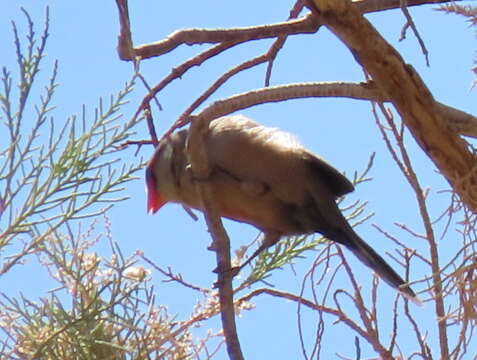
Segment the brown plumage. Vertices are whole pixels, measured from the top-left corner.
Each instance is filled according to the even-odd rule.
[[[400,290],[406,297],[418,302],[415,294],[396,272],[368,245],[357,235],[341,213],[336,204],[337,198],[354,190],[352,183],[325,161],[307,150],[289,134],[272,128],[265,127],[243,116],[228,116],[212,120],[205,141],[211,169],[210,182],[218,210],[222,216],[254,225],[266,235],[263,244],[246,263],[262,250],[278,241],[281,236],[318,233],[346,247],[390,285]],[[189,168],[185,151],[188,130],[182,130],[161,141],[146,170],[146,178],[148,194],[148,212],[155,212],[166,202],[180,203],[200,210],[200,199]]]

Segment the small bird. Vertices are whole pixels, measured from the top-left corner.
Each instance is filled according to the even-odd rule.
[[[335,202],[338,198],[354,190],[353,184],[344,176],[321,158],[307,150],[290,134],[277,129],[263,126],[241,115],[221,117],[211,121],[204,141],[211,170],[208,179],[210,183],[217,209],[221,216],[253,225],[264,233],[264,239],[261,246],[240,268],[246,264],[261,251],[274,244],[283,236],[317,233],[348,248],[361,261],[377,273],[380,277],[410,300],[420,303],[413,291],[382,257],[358,236],[342,214]],[[201,200],[187,159],[186,148],[188,130],[181,130],[161,140],[146,169],[146,178],[148,202],[148,212],[154,213],[167,202],[179,203],[189,207],[201,210]]]

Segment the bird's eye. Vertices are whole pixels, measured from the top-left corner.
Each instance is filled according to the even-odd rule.
[[[147,187],[148,190],[153,189],[156,187],[157,181],[156,177],[152,168],[152,166],[148,166],[146,169],[146,175],[145,175]]]

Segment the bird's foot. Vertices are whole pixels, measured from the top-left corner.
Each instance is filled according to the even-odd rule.
[[[242,267],[240,266],[235,266],[237,267],[232,267],[224,271],[220,271],[217,267],[213,271],[214,273],[219,274],[219,280],[218,280],[213,284],[213,288],[218,288],[222,282],[223,282],[227,279],[231,279],[238,275]]]
[[[240,271],[242,268],[242,266],[235,266],[223,271],[222,271],[217,268],[216,268],[212,271],[217,274],[221,274],[222,276],[226,276],[233,277],[237,276]]]

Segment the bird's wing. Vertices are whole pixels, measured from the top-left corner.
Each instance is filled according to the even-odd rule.
[[[307,200],[307,189],[314,186],[321,187],[325,186],[336,197],[340,196],[353,190],[353,186],[344,176],[325,161],[306,150],[291,134],[271,128],[265,127],[243,116],[238,115],[220,118],[211,122],[207,143],[211,164],[220,168],[237,178],[247,182],[260,182],[276,194],[276,196],[287,203],[300,204]],[[306,181],[308,186],[303,186]]]
[[[354,187],[352,183],[341,173],[322,159],[313,154],[308,153],[308,154],[304,156],[304,160],[310,170],[311,176],[322,179],[323,183],[329,188],[335,197],[339,197],[353,191]]]

